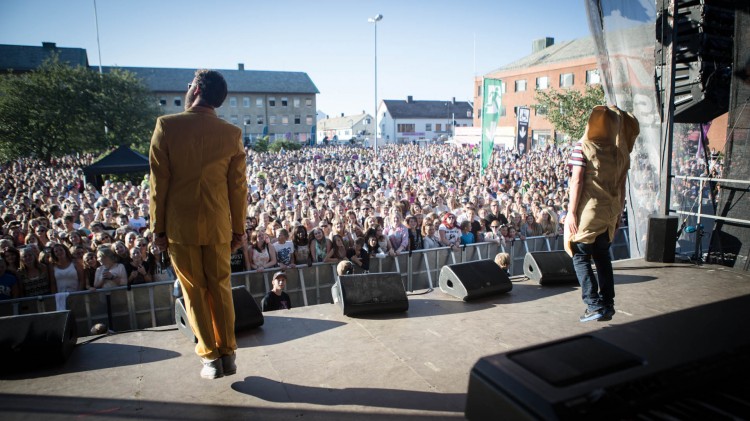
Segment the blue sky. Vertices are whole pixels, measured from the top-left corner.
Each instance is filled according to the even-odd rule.
[[[379,13],[385,16],[378,24],[378,99],[402,99],[411,94],[416,99],[446,99],[471,100],[474,74],[480,75],[529,54],[532,40],[547,36],[563,41],[589,35],[583,0],[480,0],[469,2],[434,0],[320,0],[316,1],[292,0],[261,1],[217,0],[200,2],[191,0],[97,0],[102,65],[234,69],[243,62],[246,69],[296,71],[307,72],[320,91],[317,108],[329,114],[371,112],[374,106],[373,69],[374,27],[366,19]],[[58,46],[87,48],[90,65],[98,64],[93,0],[0,0],[0,44],[40,45],[44,41],[56,42]]]

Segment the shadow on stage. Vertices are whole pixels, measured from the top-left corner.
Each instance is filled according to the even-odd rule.
[[[232,384],[232,390],[270,402],[281,403],[303,403],[330,406],[349,405],[428,411],[445,411],[454,412],[458,408],[463,408],[465,400],[465,393],[445,393],[375,388],[347,388],[339,389],[335,388],[307,386],[285,383],[258,376],[250,376],[243,381]]]

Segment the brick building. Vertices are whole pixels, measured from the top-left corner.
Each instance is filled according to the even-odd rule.
[[[498,123],[499,128],[515,127],[516,121],[515,107],[526,106],[531,108],[529,127],[531,143],[530,147],[537,147],[563,135],[555,132],[554,127],[545,117],[545,110],[534,108],[536,90],[549,89],[575,89],[584,92],[586,85],[600,84],[599,71],[595,56],[595,46],[592,38],[588,37],[556,44],[552,38],[547,38],[533,42],[532,54],[474,79],[474,101],[476,112],[474,118],[474,126],[481,126],[482,94],[483,78],[501,79],[503,83],[502,90],[502,106]]]

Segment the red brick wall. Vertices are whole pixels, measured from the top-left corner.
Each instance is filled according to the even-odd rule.
[[[506,109],[506,116],[499,119],[498,126],[514,126],[516,118],[513,110],[515,106],[528,106],[532,107],[529,127],[529,131],[538,130],[554,130],[552,124],[543,116],[536,115],[532,106],[536,104],[535,96],[536,90],[536,78],[542,76],[549,76],[549,88],[560,89],[559,83],[561,74],[574,73],[574,84],[569,88],[584,91],[586,84],[586,71],[599,68],[594,56],[579,59],[536,66],[529,68],[522,68],[488,73],[483,77],[502,79],[506,85],[506,91],[502,98],[502,102]],[[478,95],[479,91],[478,87],[482,85],[482,77],[476,77],[474,83],[474,96],[475,110],[481,110],[482,104],[482,96]],[[526,80],[527,84],[526,91],[520,92],[515,92],[515,80]],[[481,120],[478,116],[479,112],[475,112],[474,126],[481,126]]]

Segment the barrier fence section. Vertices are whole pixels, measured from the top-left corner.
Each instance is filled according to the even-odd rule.
[[[104,323],[110,330],[119,331],[148,328],[174,324],[174,312],[173,279],[125,287],[57,294],[0,301],[0,316],[8,316],[46,312],[64,308],[73,311],[79,334],[84,337],[96,323]],[[441,268],[446,265],[482,260],[493,259],[498,252],[509,252],[511,260],[509,271],[512,276],[523,275],[523,261],[527,252],[563,250],[563,236],[551,237],[530,237],[524,240],[517,240],[505,245],[487,242],[463,246],[456,250],[446,247],[401,254],[393,257],[373,258],[370,262],[370,272],[399,272],[407,292],[437,288]],[[295,307],[332,303],[331,288],[337,280],[336,263],[317,263],[310,266],[305,265],[286,269],[287,280],[286,291]],[[231,278],[232,286],[245,286],[259,305],[262,298],[271,288],[271,277],[280,268],[271,268],[266,270],[234,273]],[[609,252],[613,260],[630,258],[627,227],[618,230]],[[363,272],[355,264],[355,273]]]

